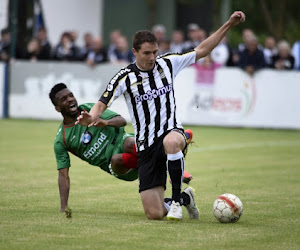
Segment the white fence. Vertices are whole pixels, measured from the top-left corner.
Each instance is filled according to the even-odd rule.
[[[289,72],[284,72],[269,70],[262,70],[251,77],[238,68],[221,68],[207,73],[209,77],[202,77],[194,66],[185,69],[178,75],[174,86],[176,94],[178,117],[183,124],[198,125],[233,126],[276,128],[285,128],[300,129],[300,72],[293,71]],[[60,114],[56,112],[48,96],[49,92],[53,85],[59,82],[64,82],[73,92],[77,98],[79,103],[90,102],[97,102],[107,84],[112,77],[123,65],[102,65],[92,68],[80,63],[33,63],[22,61],[17,61],[11,65],[9,105],[9,116],[15,118],[61,119]],[[112,109],[119,113],[129,120],[127,108],[122,98],[113,104]]]

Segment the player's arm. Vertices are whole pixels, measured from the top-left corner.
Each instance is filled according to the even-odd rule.
[[[94,126],[98,126],[96,125],[100,122],[96,122],[106,109],[107,107],[107,105],[100,101],[98,101],[92,108],[90,111],[91,112],[83,111],[82,111],[80,115],[77,118],[77,122],[76,120],[75,124],[79,124],[83,126],[87,126],[88,125],[89,127]]]
[[[64,169],[59,169],[58,178],[58,182],[60,197],[61,207],[60,212],[65,212],[66,209],[68,204],[68,200],[70,188],[70,181],[69,172],[69,168],[62,168]]]
[[[96,121],[94,126],[99,127],[111,126],[114,127],[121,127],[126,125],[127,124],[126,120],[121,116],[119,115],[117,116],[116,116],[108,120],[105,120],[100,118]]]
[[[224,24],[214,33],[205,40],[195,48],[196,54],[196,61],[203,57],[207,56],[220,42],[225,36],[230,29],[234,26],[238,25],[240,22],[244,22],[245,20],[245,14],[241,11],[235,11],[231,16],[228,21]]]

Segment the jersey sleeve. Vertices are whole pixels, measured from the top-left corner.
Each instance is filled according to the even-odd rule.
[[[100,101],[107,105],[109,107],[110,107],[115,99],[116,99],[126,91],[126,78],[128,74],[131,70],[128,68],[123,68],[113,77],[107,86],[106,89],[102,95],[99,100]]]
[[[59,141],[55,141],[54,146],[54,150],[56,158],[57,166],[57,170],[65,168],[69,168],[71,166],[70,163],[70,158],[67,150],[63,142]]]
[[[184,68],[196,62],[196,52],[193,50],[188,52],[182,53],[173,53],[167,54],[161,57],[161,58],[165,59],[163,58],[169,59],[172,65],[174,78],[183,68]]]

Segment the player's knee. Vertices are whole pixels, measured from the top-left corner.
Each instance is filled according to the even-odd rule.
[[[148,219],[151,220],[162,220],[164,216],[164,215],[163,211],[153,210],[145,210],[145,213]]]
[[[166,136],[163,141],[164,146],[166,153],[175,153],[183,149],[185,145],[185,142],[183,136],[179,134],[173,134],[173,136]]]
[[[124,141],[123,146],[124,152],[126,152],[131,153],[133,149],[133,147],[135,143],[134,139],[133,137],[129,137]]]
[[[123,165],[122,164],[122,156],[118,154],[114,155],[113,155],[111,159],[111,163],[112,167],[117,166]]]

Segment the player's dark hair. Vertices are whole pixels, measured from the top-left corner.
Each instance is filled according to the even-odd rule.
[[[156,36],[151,32],[147,30],[143,30],[136,32],[133,38],[133,47],[137,52],[140,49],[142,44],[147,42],[152,44],[157,43],[158,43]]]
[[[57,93],[62,90],[68,87],[63,83],[59,83],[55,85],[54,85],[51,90],[49,94],[49,97],[54,105],[55,106],[57,105],[56,102],[55,98]]]

